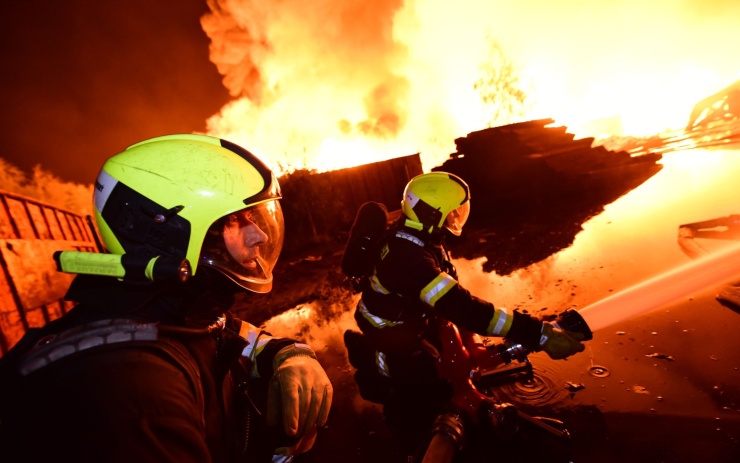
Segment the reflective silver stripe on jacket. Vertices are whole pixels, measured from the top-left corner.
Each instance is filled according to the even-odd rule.
[[[403,324],[403,321],[394,321],[385,319],[375,315],[370,312],[362,300],[361,298],[358,304],[358,309],[362,316],[372,324],[376,328],[380,329],[380,328],[397,326]]]
[[[414,243],[421,247],[425,247],[425,243],[422,240],[415,236],[404,231],[400,230],[396,232],[395,236],[399,238],[405,239]]]
[[[434,307],[437,301],[448,292],[453,287],[459,283],[449,275],[443,272],[436,277],[424,288],[422,290],[420,294],[420,299],[430,306]]]
[[[506,308],[500,307],[495,310],[494,316],[489,323],[488,334],[495,336],[504,335],[503,331],[509,321],[511,317]]]
[[[386,361],[386,354],[381,351],[376,351],[376,365],[380,374],[387,377],[391,377]]]
[[[132,341],[156,341],[158,332],[156,323],[142,323],[128,319],[107,319],[72,328],[55,335],[46,336],[37,342],[36,346],[27,353],[20,363],[20,373],[25,376],[65,357],[94,347]]]

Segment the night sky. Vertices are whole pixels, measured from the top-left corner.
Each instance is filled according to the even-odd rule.
[[[0,133],[3,141],[0,157],[28,172],[37,163],[63,180],[87,184],[92,183],[105,159],[131,144],[150,137],[169,133],[205,131],[205,119],[218,112],[230,97],[208,55],[209,41],[198,20],[208,9],[206,0],[131,0],[113,3],[94,0],[5,1],[0,18],[0,48],[2,55],[2,72],[0,76]]]

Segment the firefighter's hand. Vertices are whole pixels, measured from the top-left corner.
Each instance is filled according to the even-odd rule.
[[[581,342],[585,336],[581,333],[570,331],[565,331],[554,326],[548,322],[543,323],[540,345],[541,350],[543,350],[553,359],[564,359],[584,350],[586,346]]]
[[[290,437],[306,437],[309,441],[301,443],[302,451],[310,449],[315,438],[316,428],[324,425],[327,420],[332,401],[333,389],[329,379],[310,348],[302,343],[281,348],[273,361],[274,373],[269,386],[267,408],[267,421],[269,425],[278,426],[281,420],[285,433]]]

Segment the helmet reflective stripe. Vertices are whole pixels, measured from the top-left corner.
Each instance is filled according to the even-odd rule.
[[[116,179],[103,170],[101,170],[95,184],[96,193],[94,196],[94,206],[98,211],[102,212],[111,192],[118,183]]]
[[[392,327],[402,325],[404,321],[393,321],[382,318],[370,313],[366,306],[361,299],[358,304],[358,309],[362,316],[372,325],[376,328],[381,329],[387,327]]]
[[[513,319],[505,308],[496,308],[486,333],[491,336],[506,336],[513,321]]]
[[[404,198],[405,200],[408,204],[411,209],[414,209],[420,199],[416,194],[412,191],[407,190]]]
[[[386,359],[386,354],[380,351],[376,351],[376,365],[380,374],[387,377],[390,377],[390,373],[387,366]]]
[[[443,296],[458,283],[456,280],[446,273],[442,272],[435,278],[421,291],[420,296],[421,300],[433,307],[439,299]]]

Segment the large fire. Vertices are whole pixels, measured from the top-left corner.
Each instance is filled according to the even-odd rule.
[[[211,11],[200,21],[211,42],[211,57],[234,99],[207,121],[207,132],[244,144],[269,161],[279,172],[297,168],[329,170],[420,152],[425,169],[441,164],[454,149],[454,138],[485,127],[538,118],[552,118],[578,136],[651,135],[685,126],[693,103],[740,78],[735,57],[740,55],[740,3],[726,0],[645,1],[529,0],[515,2],[462,0],[454,3],[435,0],[344,0],[299,1],[207,0]]]

